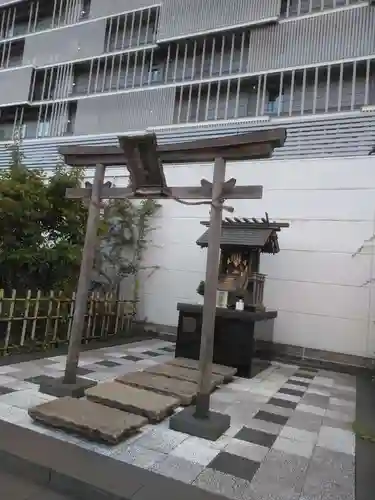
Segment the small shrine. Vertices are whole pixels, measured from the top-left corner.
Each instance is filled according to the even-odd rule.
[[[278,239],[278,234],[282,228],[288,228],[290,224],[270,221],[267,213],[261,220],[254,218],[227,218],[222,221],[221,250],[218,290],[222,307],[235,308],[237,300],[243,300],[245,311],[261,311],[265,309],[263,302],[264,290],[266,275],[259,272],[261,253],[277,254],[280,250]],[[203,248],[208,246],[208,229],[197,241],[198,245]],[[209,227],[209,222],[201,222],[204,226]]]

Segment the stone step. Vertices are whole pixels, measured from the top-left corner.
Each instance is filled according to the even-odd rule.
[[[88,400],[67,397],[48,402],[28,410],[31,418],[46,425],[81,435],[91,440],[103,442],[113,445],[117,444],[127,437],[137,432],[137,430],[148,423],[145,417],[124,412],[117,409],[101,405]]]
[[[233,379],[237,372],[238,369],[222,365],[214,364],[212,366],[212,373],[215,374],[220,375],[224,377],[224,382],[229,382]],[[199,370],[199,361],[191,359],[185,358],[175,358],[165,364],[182,367],[190,369]]]
[[[199,371],[191,369],[173,365],[169,364],[162,364],[158,365],[152,366],[143,371],[150,373],[180,380],[196,383],[199,381]],[[212,382],[215,387],[222,384],[224,381],[224,376],[216,374],[212,374]]]
[[[148,390],[127,386],[118,382],[105,382],[87,390],[86,393],[87,399],[96,403],[146,417],[152,422],[158,422],[162,420],[173,413],[174,409],[180,405],[179,399],[166,395],[162,395]]]
[[[186,381],[170,378],[140,371],[140,372],[129,373],[116,379],[117,382],[134,387],[141,388],[152,391],[158,394],[171,396],[177,398],[182,406],[187,406],[191,404],[197,393],[197,384]]]

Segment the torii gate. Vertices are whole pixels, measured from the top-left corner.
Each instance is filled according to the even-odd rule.
[[[206,273],[200,357],[200,371],[195,411],[189,408],[177,415],[179,421],[174,427],[194,435],[216,439],[230,426],[230,417],[209,411],[210,407],[210,398],[218,274],[222,217],[222,210],[234,211],[224,205],[225,199],[262,199],[263,186],[236,186],[236,178],[225,182],[226,161],[271,158],[274,148],[283,146],[286,138],[286,129],[274,129],[244,134],[158,146],[155,134],[147,133],[140,135],[119,137],[120,147],[84,146],[73,146],[61,147],[59,151],[68,166],[96,166],[93,184],[86,184],[86,188],[68,189],[66,195],[69,199],[90,199],[89,211],[74,313],[64,379],[54,380],[42,385],[40,390],[58,396],[68,395],[83,396],[85,388],[94,384],[77,376],[82,334],[87,305],[89,285],[92,273],[100,214],[100,199],[172,199],[187,205],[208,204],[211,208]],[[184,163],[190,162],[214,162],[213,182],[203,179],[200,187],[168,187],[163,170],[163,164]],[[130,186],[126,188],[116,188],[104,183],[106,166],[127,166],[130,176]],[[185,200],[198,200],[193,203]]]

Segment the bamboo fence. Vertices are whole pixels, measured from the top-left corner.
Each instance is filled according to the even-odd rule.
[[[14,290],[8,298],[0,289],[0,355],[6,355],[15,351],[47,349],[63,344],[68,343],[70,334],[75,304],[75,293],[69,297],[60,292],[51,291],[48,295],[43,295],[40,290],[34,293],[30,290],[21,296]],[[104,339],[118,335],[129,330],[136,313],[136,303],[131,301],[118,300],[113,293],[104,295],[98,292],[92,292],[89,297],[84,330],[82,334],[82,341],[86,343],[94,339]]]

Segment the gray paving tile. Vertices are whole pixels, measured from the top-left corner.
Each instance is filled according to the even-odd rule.
[[[165,429],[157,429],[149,431],[137,440],[137,445],[147,449],[164,453],[169,453],[176,448],[182,443],[189,437],[187,434],[180,433],[167,428]]]
[[[338,428],[351,431],[352,429],[352,423],[350,422],[335,419],[325,416],[322,421],[322,425],[329,427]]]
[[[289,419],[286,425],[298,429],[305,430],[311,432],[318,432],[322,425],[323,421],[323,417],[318,415],[302,412],[296,410],[293,414]]]
[[[354,500],[355,470],[354,457],[344,454],[334,452],[317,447],[312,458],[306,477],[302,493],[301,499],[314,500]]]
[[[252,484],[254,491],[261,491],[266,489],[269,495],[274,495],[277,499],[277,495],[281,492],[290,492],[292,498],[295,493],[300,493],[304,484],[306,472],[309,464],[309,459],[295,455],[293,455],[276,450],[271,450],[267,455],[254,477]]]
[[[260,463],[240,456],[225,452],[220,452],[217,456],[207,467],[245,480],[251,482],[255,474],[259,467]]]
[[[310,394],[305,394],[301,400],[301,403],[307,405],[318,407],[325,409],[328,407],[329,403],[329,398],[330,397],[316,394]]]
[[[198,477],[193,484],[198,487],[210,492],[218,494],[233,500],[250,500],[252,491],[251,486],[249,482],[232,475],[223,473],[219,471],[211,469],[205,469]]]
[[[164,460],[156,463],[152,466],[150,468],[151,471],[174,479],[189,484],[193,482],[204,469],[204,466],[189,461],[179,457],[169,456]]]

